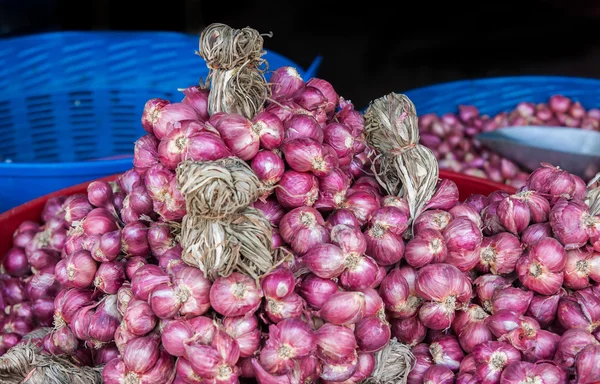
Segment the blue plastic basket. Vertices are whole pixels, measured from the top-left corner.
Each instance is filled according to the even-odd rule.
[[[481,114],[493,115],[514,109],[519,102],[525,101],[537,103],[546,102],[554,94],[561,94],[581,103],[586,108],[600,108],[600,80],[587,78],[548,76],[517,76],[458,81],[439,84],[400,92],[407,95],[415,104],[418,115],[433,113],[440,115],[447,113],[456,113],[459,105],[473,105],[477,107]]]
[[[68,32],[64,33],[47,33],[0,40],[0,212],[42,195],[65,187],[111,174],[120,173],[132,167],[132,157],[103,160],[92,160],[132,154],[135,140],[144,134],[140,121],[144,104],[149,98],[158,97],[178,102],[184,97],[177,89],[196,84],[209,73],[203,60],[194,53],[198,45],[198,36],[167,32]],[[287,58],[267,50],[265,57],[271,70],[283,66],[294,66],[306,80],[314,76],[322,59],[318,56],[309,69],[305,70]]]

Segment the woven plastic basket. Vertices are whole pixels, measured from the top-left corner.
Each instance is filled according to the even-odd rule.
[[[600,80],[594,79],[571,77],[545,76],[517,76],[458,81],[445,83],[403,91],[414,103],[419,115],[430,113],[440,114],[457,112],[458,105],[473,105],[479,108],[481,114],[495,115],[500,112],[514,109],[519,102],[526,101],[538,103],[547,101],[552,94],[562,94],[582,103],[585,108],[600,108]]]
[[[135,140],[144,134],[140,121],[143,106],[148,99],[158,97],[179,102],[184,96],[176,89],[196,84],[208,71],[202,58],[194,54],[198,46],[198,36],[167,32],[68,32],[64,33],[47,33],[0,40],[0,212],[47,193],[69,186],[126,170],[132,167],[131,157]],[[265,58],[272,70],[282,66],[295,66],[305,79],[315,76],[321,57],[317,58],[306,71],[290,60],[268,49]]]

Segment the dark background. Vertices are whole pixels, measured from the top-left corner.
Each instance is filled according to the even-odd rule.
[[[261,32],[273,32],[273,38],[266,38],[265,48],[286,56],[304,68],[308,67],[317,54],[324,57],[318,76],[330,81],[342,96],[353,101],[357,107],[366,106],[369,101],[390,92],[401,92],[412,88],[453,80],[524,74],[549,74],[600,78],[600,2],[577,0],[543,0],[456,2],[419,1],[415,2],[397,1],[382,5],[380,1],[351,2],[347,1],[273,1],[181,0],[143,1],[80,0],[76,1],[45,0],[0,0],[0,37],[54,30],[162,30],[187,32],[199,34],[203,27],[214,22],[223,22],[235,28],[250,26]]]

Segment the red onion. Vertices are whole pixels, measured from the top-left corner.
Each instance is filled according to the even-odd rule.
[[[253,129],[258,132],[260,144],[264,149],[271,150],[279,147],[283,141],[284,135],[284,127],[282,122],[277,115],[266,111],[259,112],[252,120]]]
[[[158,151],[159,140],[151,134],[143,136],[136,141],[134,147],[134,154],[133,163],[136,173],[142,176],[146,174],[147,170],[156,165],[159,164]]]
[[[173,103],[166,105],[162,108],[154,126],[153,132],[157,139],[161,140],[167,136],[174,128],[175,124],[178,122],[189,120],[197,120],[199,117],[194,108],[187,103]]]
[[[70,227],[74,222],[80,221],[86,217],[91,210],[92,212],[93,206],[89,202],[86,194],[75,194],[67,197],[63,205],[63,208],[65,216],[65,220]]]
[[[417,312],[421,303],[419,299],[411,294],[409,285],[400,269],[395,268],[387,274],[381,283],[379,289],[379,293],[385,305],[387,310],[393,317],[402,318],[408,318],[414,316]]]
[[[324,109],[327,114],[332,113],[339,102],[339,97],[330,83],[325,80],[317,78],[311,78],[305,85],[317,88],[323,95],[327,99],[327,103],[324,107]]]
[[[61,260],[56,266],[56,278],[64,287],[71,288],[85,288],[89,287],[93,284],[98,265],[92,258],[88,251],[81,250],[70,255],[65,259]]]
[[[450,384],[454,383],[454,373],[448,368],[442,365],[434,365],[429,368],[424,372],[423,377],[423,384]]]
[[[285,137],[285,141],[293,140],[303,138],[309,138],[323,144],[324,139],[324,133],[318,121],[312,116],[305,114],[293,114],[288,120],[284,121]]]
[[[137,221],[125,225],[122,230],[122,249],[125,254],[129,256],[135,256],[150,257],[150,249],[147,237],[148,227],[143,221]]]
[[[253,207],[259,210],[263,213],[265,217],[273,226],[278,227],[281,219],[286,212],[279,204],[274,198],[269,198],[262,201],[258,200],[252,204]]]
[[[63,325],[65,323],[69,324],[78,310],[82,307],[91,303],[93,292],[87,289],[76,289],[72,288],[63,290],[56,295],[54,302],[55,311],[54,316],[54,322],[56,327]]]
[[[121,287],[125,280],[125,274],[124,263],[120,261],[114,261],[110,262],[105,262],[101,263],[96,272],[93,285],[105,294],[116,294],[119,288]]]
[[[136,185],[143,184],[143,181],[140,174],[134,169],[129,169],[122,174],[117,177],[116,182],[117,186],[124,192],[127,194],[131,193],[133,189]]]
[[[87,194],[89,202],[96,207],[100,207],[105,208],[110,210],[112,208],[113,194],[112,188],[108,182],[100,180],[97,180],[90,183],[87,188]]]
[[[559,302],[557,315],[559,323],[566,329],[584,329],[591,333],[595,331],[600,324],[600,298],[595,294],[591,288],[587,288],[582,290],[574,292],[567,296],[562,297]]]
[[[17,231],[14,233],[13,238],[12,245],[15,247],[21,248],[25,248],[32,240],[35,235],[38,231],[29,230],[26,230],[22,231]]]
[[[550,360],[553,358],[557,349],[561,336],[546,330],[537,330],[535,337],[535,343],[534,347],[528,349],[523,352],[524,360],[531,362]]]
[[[456,336],[443,336],[437,339],[430,344],[429,349],[433,362],[437,365],[445,366],[455,372],[459,369],[461,360],[464,358],[464,354],[460,347]]]
[[[83,222],[83,229],[85,234],[89,235],[102,235],[109,232],[117,230],[118,228],[117,224],[114,217],[107,209],[103,208],[95,208],[87,214],[86,218]]]
[[[302,172],[298,172],[291,170],[287,170],[283,175],[276,190],[276,197],[282,207],[289,209],[305,206],[312,206],[318,198],[319,188],[319,183],[317,177],[310,173]]]
[[[104,234],[100,237],[99,241],[95,242],[92,246],[90,250],[91,257],[95,260],[99,262],[107,262],[112,261],[117,258],[120,253],[121,249],[122,233],[120,230],[116,230]]]
[[[587,206],[583,201],[577,200],[569,201],[565,199],[561,199],[554,204],[550,213],[550,223],[555,237],[565,245],[565,249],[576,249],[586,244],[589,238],[589,234],[586,230],[589,222],[590,226],[596,220],[589,215]]]
[[[268,186],[272,186],[279,182],[285,171],[285,164],[279,155],[271,151],[263,151],[258,152],[251,162],[251,167],[259,179]]]
[[[130,301],[123,315],[123,319],[122,326],[130,333],[137,336],[142,336],[148,334],[156,325],[158,321],[149,304],[143,301],[134,299]]]
[[[131,280],[136,273],[138,269],[145,265],[149,264],[148,263],[147,259],[144,258],[140,256],[136,256],[128,258],[127,259],[125,265],[125,272],[128,279]],[[160,259],[163,261],[164,257]]]
[[[474,209],[479,213],[488,205],[488,201],[486,196],[479,194],[474,194],[470,196],[463,202],[468,205]]]
[[[354,356],[356,352],[357,345],[354,333],[349,329],[345,327],[329,323],[325,323],[313,334],[316,339],[317,351],[317,356],[324,361],[337,362],[342,362]]]
[[[371,190],[359,190],[353,191],[349,190],[345,201],[344,207],[350,210],[356,217],[360,224],[363,224],[370,220],[372,216],[380,206],[380,196],[375,192]]]
[[[118,358],[119,354],[118,350],[114,344],[107,344],[94,351],[94,364],[97,366],[104,365],[108,363],[112,360]]]
[[[157,121],[160,116],[161,110],[171,102],[163,99],[157,98],[153,98],[148,100],[145,104],[142,114],[141,122],[143,127],[147,132],[152,134]]]
[[[45,249],[39,249],[32,252],[27,259],[32,268],[34,268],[38,271],[43,270],[49,268],[53,268],[60,259],[60,254],[56,251]],[[5,256],[5,261],[7,256]]]
[[[551,295],[557,293],[563,282],[563,271],[566,261],[566,255],[563,247],[558,241],[552,238],[544,238],[531,246],[517,262],[516,269],[519,279],[524,286],[533,291],[545,295]]]
[[[453,181],[446,179],[441,179],[438,184],[434,193],[428,203],[426,204],[425,209],[435,209],[448,210],[456,205],[459,201],[459,193],[457,185]]]
[[[15,277],[22,277],[30,273],[31,269],[28,260],[27,256],[22,248],[11,248],[4,256],[2,263],[3,268],[6,274]]]
[[[129,342],[126,347],[123,355],[123,359],[128,369],[137,373],[143,373],[149,370],[157,362],[159,355],[159,340],[153,337],[140,337]]]
[[[478,226],[466,217],[456,217],[444,229],[442,233],[446,242],[448,253],[445,262],[455,266],[460,270],[464,272],[472,269],[479,261],[479,253],[478,249],[482,240],[482,233]]]
[[[542,362],[538,363],[518,362],[511,362],[504,370],[500,378],[500,383],[512,384],[532,382],[532,383],[555,384],[560,384],[566,382],[565,372],[554,364]]]
[[[454,218],[461,217],[465,217],[469,219],[474,222],[480,229],[483,225],[480,215],[475,209],[468,205],[463,203],[458,203],[448,211]]]
[[[429,346],[426,344],[418,344],[411,349],[411,351],[414,355],[416,359],[415,364],[413,368],[409,373],[407,379],[407,383],[412,384],[422,384],[424,381],[424,375],[430,367],[434,366],[433,361],[429,352]]]
[[[204,121],[208,120],[209,116],[207,108],[208,108],[208,102],[209,90],[202,88],[198,86],[190,86],[182,91],[185,96],[182,100],[182,103],[187,104],[193,107],[197,114],[198,118]]]
[[[78,345],[78,341],[77,339],[70,329],[70,328],[65,326],[53,330],[49,333],[52,342],[57,350],[64,354],[71,355],[75,354]]]
[[[313,274],[308,274],[303,277],[300,283],[298,293],[301,295],[308,305],[317,310],[321,309],[325,302],[339,289],[336,283],[332,280],[321,278]]]
[[[223,140],[234,156],[239,157],[244,160],[250,160],[258,153],[260,144],[258,133],[253,128],[252,122],[243,116],[235,113],[223,115],[214,125],[215,129],[219,132]]]
[[[308,207],[300,207],[290,211],[282,217],[279,226],[279,230],[280,234],[286,243],[290,244],[293,251],[299,254],[303,254],[310,250],[312,254],[316,255],[315,247],[320,244],[325,243],[329,241],[329,233],[324,226],[324,221],[322,216],[316,209]]]
[[[253,280],[248,276],[235,272],[227,277],[219,277],[213,284],[210,289],[210,303],[215,311],[225,316],[237,316],[250,314],[257,310],[260,305],[261,297],[261,293]]]
[[[204,125],[197,121],[189,120],[189,121],[176,122],[171,132],[162,139],[158,146],[158,156],[161,163],[170,169],[175,170],[180,162],[185,160],[204,161],[211,161],[231,156],[232,154],[227,145],[219,135],[205,130]]]
[[[173,236],[171,232],[171,228],[168,224],[160,222],[152,222],[149,226],[147,233],[147,238],[148,244],[152,253],[155,257],[159,258],[164,255],[166,251],[174,248],[178,245]]]
[[[337,225],[343,224],[344,225],[357,228],[361,226],[360,225],[357,220],[355,215],[350,211],[346,209],[342,208],[343,209],[338,209],[329,214],[325,223],[328,229],[330,229]]]
[[[518,238],[510,233],[506,232],[501,232],[490,237],[485,237],[482,242],[479,253],[479,262],[477,266],[478,270],[485,273],[490,271],[495,274],[507,274],[513,272],[517,262],[522,253],[522,249],[521,244]]]
[[[539,323],[532,318],[521,316],[515,312],[507,309],[498,311],[489,317],[485,319],[485,324],[496,337],[500,337],[520,328],[521,328],[527,331],[531,334],[535,334],[535,331],[540,329]]]
[[[493,235],[502,232],[507,231],[500,222],[499,217],[497,213],[500,202],[495,200],[494,202],[490,202],[490,204],[482,210],[481,215],[483,223],[483,233],[487,235]]]
[[[315,336],[306,323],[296,319],[286,319],[275,325],[269,326],[269,336],[265,344],[260,353],[260,364],[267,371],[273,374],[284,374],[290,371],[293,367],[296,359],[308,356],[315,351],[317,341]]]
[[[247,317],[243,316],[238,317],[228,317],[223,320],[223,325],[225,332],[235,339],[239,346],[241,357],[248,357],[253,356],[255,352],[259,350],[261,338],[261,333],[259,327],[258,319],[254,316]]]
[[[167,323],[163,329],[161,337],[163,348],[170,354],[177,357],[182,357],[185,353],[184,345],[186,341],[192,339],[194,335],[194,331],[186,320],[179,319],[177,320],[172,320]],[[212,322],[206,317],[208,323]]]
[[[419,268],[430,263],[437,263],[445,261],[447,254],[446,244],[443,236],[440,231],[433,229],[421,229],[406,245],[404,256],[407,263],[415,268]]]
[[[161,284],[170,282],[170,276],[157,266],[148,264],[139,268],[131,279],[131,286],[134,296],[138,299],[147,301],[154,288]]]
[[[367,240],[367,255],[371,256],[381,265],[392,265],[402,259],[405,249],[404,243],[401,237],[402,232],[406,229],[406,224],[408,219],[401,210],[395,207],[389,206],[377,209],[370,220],[368,229],[364,233]]]
[[[534,295],[525,314],[528,316],[533,318],[544,328],[550,325],[556,318],[559,301],[562,295],[560,293],[552,296]]]
[[[433,229],[441,231],[450,223],[452,219],[452,215],[446,211],[438,210],[429,210],[421,213],[414,221],[413,225],[415,234],[417,234],[421,231],[425,229]]]
[[[310,86],[304,86],[296,91],[292,96],[291,94],[291,99],[303,108],[310,110],[316,110],[324,107],[327,101],[325,97],[320,90],[314,87]]]
[[[590,286],[590,278],[594,281],[600,281],[600,253],[587,251],[583,248],[579,249],[569,250],[566,253],[566,261],[564,275],[564,287],[572,289],[582,289]]]
[[[561,197],[568,199],[577,199],[582,200],[585,195],[585,183],[577,176],[571,174],[559,168],[543,162],[540,167],[531,173],[527,180],[527,189],[551,196],[554,199]]]
[[[324,142],[332,147],[339,158],[351,155],[354,149],[354,137],[350,128],[342,123],[333,122],[326,125],[323,130],[324,136]]]
[[[538,223],[536,224],[532,224],[521,233],[521,243],[526,247],[530,246],[536,242],[546,237],[553,237],[552,228],[549,223]]]
[[[404,319],[391,319],[391,330],[393,335],[401,342],[410,346],[416,345],[422,342],[426,336],[427,330],[419,319],[418,315]]]
[[[327,176],[337,165],[337,159],[333,156],[316,140],[309,138],[298,138],[285,141],[281,147],[287,163],[292,169],[298,172],[312,172],[315,176],[322,177]]]
[[[600,381],[600,373],[597,368],[600,361],[600,346],[596,345],[588,345],[577,355],[575,367],[578,383],[594,383]]]
[[[504,309],[508,309],[521,315],[525,314],[535,293],[517,288],[511,287],[507,287],[497,290],[492,298],[490,305],[491,305],[491,312],[494,313]]]
[[[347,191],[351,184],[351,180],[349,176],[339,168],[334,168],[330,174],[319,179],[319,195],[318,199],[315,203],[315,208],[326,211],[327,210],[340,209],[344,204]]]
[[[44,326],[51,326],[53,322],[54,306],[53,299],[49,298],[42,298],[36,300],[33,304],[33,310],[36,318],[39,325]]]
[[[474,358],[476,365],[475,377],[485,383],[500,382],[500,377],[505,367],[510,364],[521,360],[521,355],[519,351],[507,343],[495,341],[488,341],[475,346],[472,354]]]
[[[278,268],[273,271],[265,275],[261,279],[261,286],[263,293],[266,298],[279,300],[284,299],[294,292],[295,280],[293,273],[288,268]]]
[[[328,298],[319,311],[317,316],[330,323],[338,325],[346,325],[355,324],[363,318],[365,313],[365,297],[363,293],[359,292],[336,292]]]
[[[454,318],[456,308],[468,303],[472,294],[470,281],[456,268],[450,264],[429,264],[419,270],[415,286],[417,294],[422,298],[427,301],[420,309],[419,316],[424,325],[429,328],[439,330],[449,328]]]
[[[7,278],[2,280],[1,288],[3,298],[6,304],[11,305],[18,304],[25,301],[27,293],[25,284],[21,279],[17,278]]]
[[[277,69],[272,73],[269,82],[271,86],[271,97],[276,100],[288,98],[289,97],[304,86],[304,82],[295,68],[290,66],[285,66]]]
[[[117,308],[117,295],[107,295],[102,300],[96,309],[94,314],[90,320],[89,333],[90,338],[95,342],[106,343],[114,340],[114,335],[117,328],[121,322],[121,316]]]
[[[474,347],[475,347],[479,344],[493,339],[493,336],[491,332],[485,324],[485,319],[490,316],[478,305],[471,304],[465,311],[458,312],[452,325],[453,329],[458,336],[459,343],[464,350],[468,353],[472,352]]]

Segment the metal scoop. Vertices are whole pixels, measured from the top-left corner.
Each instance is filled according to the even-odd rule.
[[[546,162],[586,179],[591,177],[600,171],[600,132],[566,127],[530,126],[516,126],[503,128],[490,132],[480,133],[476,137],[485,147],[514,162],[527,170],[532,171],[539,168],[541,162]]]

